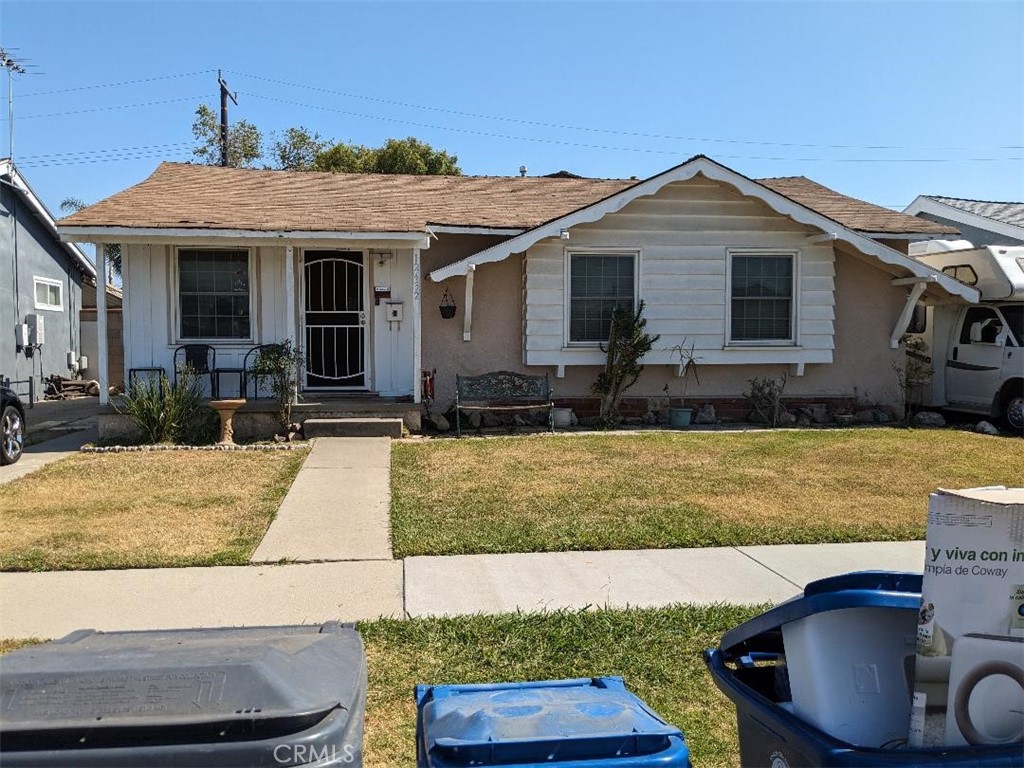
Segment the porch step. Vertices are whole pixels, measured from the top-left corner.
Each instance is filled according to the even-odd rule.
[[[402,434],[403,419],[399,418],[310,418],[303,422],[305,438],[322,437],[383,437],[400,438]]]

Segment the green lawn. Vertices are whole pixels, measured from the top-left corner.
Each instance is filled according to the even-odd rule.
[[[702,649],[717,645],[723,632],[763,610],[758,608],[680,606],[675,608],[619,611],[562,612],[547,614],[487,616],[463,618],[374,621],[360,624],[370,664],[365,766],[379,768],[413,765],[415,760],[413,686],[418,683],[461,683],[532,680],[622,675],[628,686],[665,719],[684,730],[696,767],[717,768],[739,764],[734,708],[714,686],[701,658]],[[0,642],[0,651],[12,649]]]
[[[1019,485],[1024,464],[1024,440],[989,436],[949,430],[882,429],[754,431],[738,433],[653,432],[636,435],[550,435],[395,443],[392,454],[392,525],[395,556],[549,551],[659,548],[916,539],[924,536],[928,494],[939,487],[953,488],[995,484]]]
[[[0,570],[14,571],[167,567],[245,564],[263,536],[308,452],[294,451],[210,452],[155,452],[80,454],[58,461],[11,483],[0,486]]]

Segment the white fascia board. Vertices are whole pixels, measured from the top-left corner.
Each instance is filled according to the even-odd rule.
[[[959,223],[1024,241],[1024,227],[1017,226],[1001,222],[948,205],[927,196],[921,194],[902,212],[911,215],[916,215],[920,213],[927,213]]]
[[[25,198],[34,213],[56,241],[60,242],[62,246],[87,275],[95,280],[97,274],[95,266],[92,262],[75,244],[66,241],[59,234],[56,221],[25,179],[9,159],[0,162],[0,176],[6,175],[11,178],[11,186]]]
[[[497,236],[518,236],[527,230],[520,228],[473,226],[439,225],[431,224],[427,226],[433,233],[442,234],[494,235]]]
[[[62,239],[68,242],[101,242],[105,243],[175,241],[203,239],[260,241],[264,242],[319,241],[338,241],[342,240],[359,241],[388,242],[422,248],[428,247],[429,236],[421,232],[369,232],[278,230],[273,231],[228,229],[140,227],[76,226],[60,226],[58,230]]]
[[[893,249],[854,231],[706,157],[700,156],[637,184],[592,205],[537,227],[509,240],[430,273],[431,279],[437,282],[466,273],[468,266],[500,261],[515,253],[523,252],[542,239],[559,235],[561,230],[580,224],[592,222],[621,209],[634,199],[655,193],[669,183],[688,180],[698,175],[733,186],[743,195],[759,199],[778,213],[827,233],[835,232],[838,240],[844,241],[865,255],[873,256],[883,263],[905,269],[915,276],[939,275],[938,283],[949,293],[972,301],[976,300],[977,292],[948,276],[942,274]]]

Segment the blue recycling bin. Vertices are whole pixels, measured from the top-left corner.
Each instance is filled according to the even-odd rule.
[[[563,768],[669,768],[690,766],[689,749],[680,730],[666,723],[626,687],[621,677],[495,684],[416,686],[417,712],[417,768],[452,768],[464,766],[504,766],[524,768],[554,765]]]
[[[857,572],[813,582],[798,596],[725,633],[718,647],[704,652],[705,660],[716,685],[735,704],[742,766],[769,766],[776,768],[871,766],[910,768],[1019,768],[1024,765],[1024,744],[937,748],[907,748],[917,614],[920,607],[922,577],[919,573]],[[866,720],[875,731],[874,735],[855,729]],[[798,701],[797,680],[801,679],[803,701]],[[880,712],[884,713],[879,722],[869,723]],[[891,733],[903,733],[903,738],[891,738]]]

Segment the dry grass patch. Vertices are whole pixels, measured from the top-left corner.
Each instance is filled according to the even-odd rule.
[[[545,436],[395,444],[392,462],[392,523],[397,556],[570,550],[654,548],[914,539],[923,537],[927,494],[937,488],[1019,483],[1024,459],[1024,441],[955,431],[868,429],[827,431],[756,431],[741,433],[648,433],[639,435]]]
[[[265,532],[308,451],[266,452],[151,452],[108,454],[81,454],[50,465],[0,488],[0,570],[53,570],[245,564]]]

